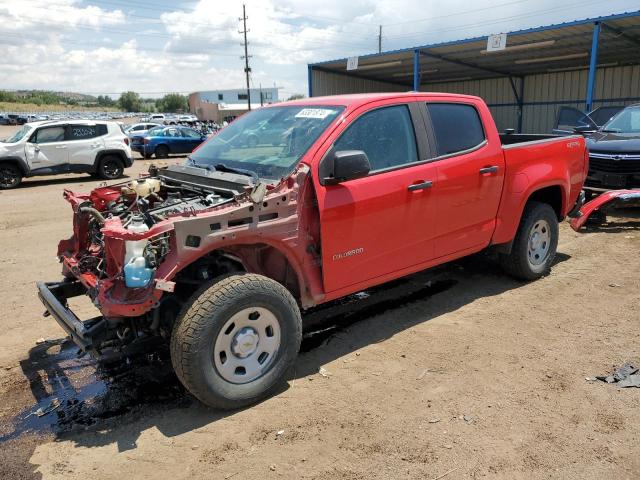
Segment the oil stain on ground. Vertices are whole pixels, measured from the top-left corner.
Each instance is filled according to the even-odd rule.
[[[133,411],[155,411],[147,407],[177,408],[190,405],[194,400],[183,388],[172,369],[167,349],[148,354],[143,354],[107,365],[102,364],[87,356],[79,357],[77,348],[67,339],[46,342],[31,349],[28,358],[20,362],[36,402],[10,420],[14,431],[0,435],[0,443],[15,439],[24,434],[53,434],[57,436],[99,426],[106,421]],[[426,299],[455,285],[455,280],[430,280],[411,277],[351,295],[338,301],[309,310],[303,317],[305,328],[301,352],[308,352],[329,341],[339,332],[354,323],[389,310],[400,308],[412,302]]]

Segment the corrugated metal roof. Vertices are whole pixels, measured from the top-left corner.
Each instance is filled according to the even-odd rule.
[[[381,81],[411,87],[413,80],[413,56],[416,49],[421,52],[420,67],[422,74],[422,83],[442,82],[466,79],[492,78],[509,75],[518,77],[532,74],[585,68],[589,62],[594,21],[602,24],[598,54],[598,66],[640,64],[640,11],[636,11],[532,28],[507,33],[507,50],[486,53],[487,36],[464,39],[360,56],[357,70],[346,72],[346,58],[310,64],[312,70],[325,70],[358,78]]]

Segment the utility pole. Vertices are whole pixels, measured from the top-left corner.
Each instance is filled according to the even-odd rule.
[[[382,25],[379,25],[378,45],[378,53],[381,53],[382,51]]]
[[[259,84],[260,98],[260,105],[262,106],[264,105],[263,94],[263,93],[261,85],[261,81]]]
[[[247,35],[248,31],[247,29],[246,22],[248,18],[246,15],[246,8],[244,3],[243,6],[243,17],[238,19],[243,22],[243,29],[240,33],[244,35],[244,54],[241,58],[245,60],[245,69],[244,69],[246,77],[247,97],[248,110],[251,110],[250,89],[250,80],[249,78],[251,70],[249,66],[248,44],[247,39]]]

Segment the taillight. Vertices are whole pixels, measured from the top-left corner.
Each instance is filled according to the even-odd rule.
[[[125,145],[129,145],[129,138],[127,137],[125,137],[124,140]]]
[[[143,144],[147,145],[147,144],[151,143],[150,142],[148,138],[144,138],[143,140]]]

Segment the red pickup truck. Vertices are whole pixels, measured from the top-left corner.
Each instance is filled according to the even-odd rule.
[[[351,95],[308,99],[266,106],[242,116],[192,153],[185,165],[151,169],[148,175],[133,181],[98,188],[87,194],[63,192],[74,209],[73,236],[59,243],[58,256],[63,265],[63,282],[38,282],[39,295],[47,310],[83,350],[99,356],[112,351],[126,352],[159,339],[169,340],[173,366],[186,388],[207,405],[233,409],[256,401],[273,391],[299,352],[303,310],[485,249],[495,248],[507,273],[529,281],[548,274],[556,252],[559,222],[582,204],[581,190],[589,165],[582,136],[499,135],[486,104],[478,97],[431,93]],[[103,315],[81,321],[67,306],[67,298],[87,294]]]

